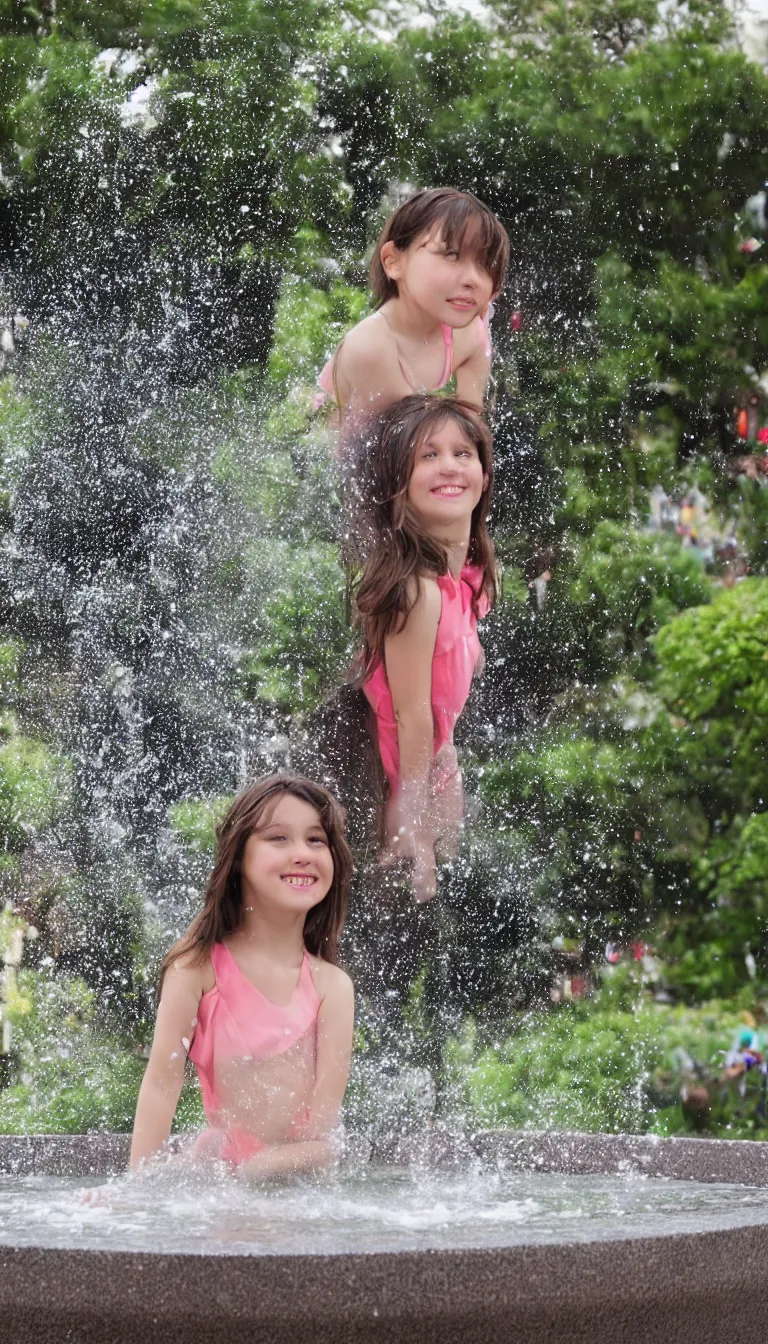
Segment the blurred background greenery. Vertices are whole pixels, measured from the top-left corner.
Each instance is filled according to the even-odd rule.
[[[353,656],[332,469],[332,429],[310,414],[314,376],[346,328],[366,311],[365,260],[380,223],[406,186],[449,184],[478,193],[508,225],[514,262],[495,317],[496,544],[504,565],[504,598],[484,626],[488,670],[461,725],[472,819],[460,859],[444,876],[438,917],[380,907],[362,864],[346,953],[360,985],[360,1059],[349,1110],[371,1123],[365,1081],[395,1068],[432,1066],[438,1037],[443,1094],[472,1123],[750,1135],[766,1124],[759,1074],[721,1082],[734,1033],[765,1022],[768,1002],[768,477],[768,270],[763,249],[768,158],[768,77],[743,48],[726,4],[648,0],[489,1],[481,18],[430,0],[401,5],[250,0],[27,4],[0,2],[0,907],[0,950],[5,958],[0,1131],[129,1127],[151,1023],[157,958],[195,910],[221,805],[247,775],[284,763]],[[200,1104],[190,1087],[180,1121],[193,1124]]]

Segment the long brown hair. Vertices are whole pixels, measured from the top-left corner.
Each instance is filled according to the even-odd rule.
[[[300,799],[316,810],[326,834],[333,862],[333,880],[327,895],[307,913],[304,928],[304,942],[309,952],[333,964],[338,962],[338,941],[345,920],[352,869],[352,857],[345,835],[343,810],[332,794],[321,786],[299,775],[283,773],[263,778],[243,790],[235,799],[216,830],[217,845],[213,867],[204,892],[203,908],[182,937],[169,951],[162,964],[158,991],[159,995],[167,969],[182,956],[189,956],[193,964],[199,964],[209,955],[214,945],[241,927],[243,920],[242,857],[247,838],[263,824],[264,815],[286,794]]]
[[[356,613],[364,637],[363,678],[383,659],[386,636],[402,627],[416,598],[414,580],[423,574],[444,575],[448,572],[448,555],[445,547],[424,531],[408,507],[407,493],[417,450],[430,431],[447,419],[453,419],[477,450],[488,484],[472,514],[467,560],[482,570],[482,582],[472,601],[477,615],[482,592],[492,604],[497,593],[498,579],[493,546],[486,527],[493,489],[492,439],[489,430],[472,407],[456,399],[417,394],[402,399],[359,430],[355,439],[345,444],[345,497],[348,515],[346,561],[363,572],[354,589]]]
[[[507,232],[494,213],[473,194],[450,188],[435,188],[418,191],[403,202],[387,220],[375,246],[369,270],[369,284],[380,305],[398,294],[397,282],[388,277],[381,260],[381,249],[386,242],[393,242],[399,251],[404,251],[419,237],[438,228],[446,249],[460,251],[470,245],[493,280],[494,291],[499,292],[503,285],[509,260],[510,244]]]

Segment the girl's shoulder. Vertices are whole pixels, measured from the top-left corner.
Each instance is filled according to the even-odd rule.
[[[346,998],[354,995],[353,983],[349,975],[340,967],[311,954],[309,958],[312,975],[319,998],[322,1000],[329,996]]]
[[[423,628],[436,627],[440,619],[442,608],[442,593],[437,575],[426,572],[410,576],[405,583],[405,589],[408,606],[404,621],[393,633],[402,633],[407,629],[409,633],[416,627]]]
[[[201,958],[197,956],[193,950],[189,950],[182,953],[169,964],[166,977],[173,976],[177,983],[184,983],[189,989],[194,988],[201,996],[216,986],[216,976],[214,966],[214,958],[210,953]]]
[[[398,347],[393,334],[381,312],[377,310],[361,320],[347,333],[337,350],[337,358],[347,364],[352,361],[356,364],[371,362],[382,359],[397,362],[399,357]]]

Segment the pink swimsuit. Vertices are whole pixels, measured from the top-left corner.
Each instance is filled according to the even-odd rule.
[[[432,666],[432,685],[431,696],[434,728],[433,757],[446,742],[452,744],[454,727],[465,705],[481,650],[477,632],[477,618],[473,609],[473,599],[481,590],[484,572],[477,566],[465,565],[457,582],[450,573],[437,578],[442,602]],[[380,661],[362,688],[376,716],[379,751],[392,794],[397,790],[399,782],[399,748],[396,718],[384,662]],[[479,602],[480,617],[486,615],[490,604],[483,593]]]
[[[314,1077],[317,1020],[319,1004],[308,955],[304,953],[298,984],[287,1006],[277,1006],[246,978],[225,943],[216,943],[210,952],[216,985],[201,997],[196,1028],[189,1055],[199,1075],[205,1114],[211,1128],[200,1136],[196,1148],[197,1155],[219,1156],[237,1165],[264,1148],[264,1143],[247,1128],[230,1121],[220,1090],[236,1095],[236,1110],[247,1112],[247,1090],[256,1070],[279,1070],[291,1051],[291,1059],[298,1055],[301,1066]],[[307,1118],[304,1111],[289,1122],[291,1131]]]
[[[314,409],[319,409],[329,400],[336,401],[336,390],[334,384],[334,367],[338,352],[338,348],[327,362],[317,379],[319,391],[315,399]],[[449,324],[441,323],[445,354],[443,370],[439,382],[434,390],[439,390],[449,383],[453,370],[453,329]],[[478,347],[482,346],[488,356],[492,354],[490,331],[487,319],[479,315],[474,320]],[[400,366],[406,381],[416,390],[407,371],[401,361]]]

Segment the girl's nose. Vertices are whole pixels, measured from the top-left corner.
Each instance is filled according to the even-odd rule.
[[[474,259],[468,258],[463,262],[462,275],[462,281],[469,285],[475,286],[479,283],[481,275],[481,271],[477,263]]]

